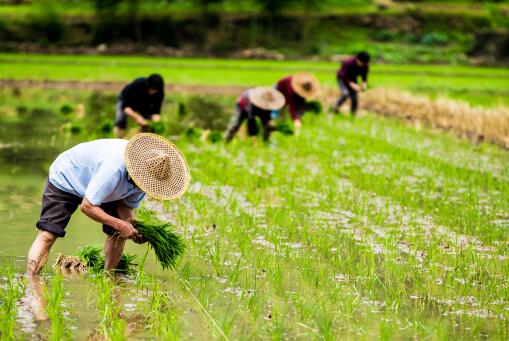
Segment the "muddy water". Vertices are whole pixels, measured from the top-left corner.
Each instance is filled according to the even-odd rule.
[[[39,217],[41,197],[47,178],[47,170],[53,159],[61,152],[80,141],[62,137],[50,121],[26,121],[22,123],[12,123],[0,114],[0,264],[12,267],[18,274],[18,278],[22,279],[26,264],[26,254],[37,233],[35,224]],[[85,339],[98,327],[99,316],[96,310],[95,301],[97,294],[95,287],[86,279],[81,276],[64,276],[64,307],[69,321],[68,326],[72,331],[73,339]],[[52,249],[45,274],[45,280],[50,281],[52,274],[51,267],[58,253],[73,254],[79,246],[92,243],[102,245],[105,238],[100,225],[85,216],[78,210],[73,216],[67,228],[67,235],[57,241]],[[37,323],[28,305],[26,296],[18,304],[17,318],[19,330],[25,339],[45,339],[49,329],[49,322]],[[135,288],[127,279],[119,284],[121,289],[120,302],[123,311],[128,318],[134,319],[140,314],[141,306],[147,302],[147,293]],[[168,274],[158,269],[151,251],[146,264],[146,271],[161,279],[167,278]],[[147,246],[128,243],[126,251],[141,257],[146,252]],[[144,335],[133,333],[133,338]],[[0,285],[5,280],[0,277]]]

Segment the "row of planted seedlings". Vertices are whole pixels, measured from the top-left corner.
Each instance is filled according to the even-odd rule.
[[[430,137],[393,123],[368,117],[354,122],[314,118],[297,139],[275,138],[273,147],[251,149],[239,142],[229,146],[185,144],[183,149],[193,168],[194,186],[180,201],[168,205],[166,209],[188,241],[188,252],[169,281],[177,282],[178,295],[173,295],[157,280],[138,272],[134,282],[148,297],[143,331],[166,337],[185,335],[182,330],[220,337],[307,337],[319,334],[328,339],[335,335],[394,336],[474,337],[482,335],[503,337],[508,333],[504,310],[507,300],[507,244],[494,243],[504,232],[490,221],[507,208],[502,199],[508,188],[503,174],[491,177],[472,166],[455,164],[456,156],[472,159],[471,164],[489,163],[493,169],[505,165],[503,158],[490,150],[480,152],[451,138],[430,135],[449,146],[447,153],[439,157],[424,150]],[[121,338],[129,327],[114,304],[114,288],[119,286],[101,276],[88,276],[106,282],[94,284],[106,297],[96,299],[101,318],[100,334]],[[484,211],[476,210],[480,197],[484,192],[489,200]],[[418,183],[398,182],[409,173],[420,179]],[[436,179],[444,179],[439,197],[430,198],[439,189]],[[398,145],[391,138],[399,134],[405,137]],[[463,205],[450,205],[456,195]],[[55,312],[55,319],[66,314]],[[461,192],[462,188],[470,189],[470,193]]]
[[[507,300],[507,271],[507,243],[498,243],[502,232],[491,220],[498,216],[497,211],[507,212],[507,205],[497,192],[507,192],[507,180],[483,173],[477,169],[464,167],[454,167],[455,161],[438,160],[422,152],[417,148],[407,150],[398,145],[387,144],[384,139],[397,132],[398,126],[394,127],[387,134],[371,142],[372,138],[364,138],[378,128],[361,121],[355,128],[344,130],[342,136],[344,140],[339,153],[334,154],[338,159],[332,167],[330,163],[324,161],[320,167],[342,174],[350,187],[339,189],[343,194],[351,191],[356,203],[354,213],[372,216],[373,226],[367,226],[376,238],[386,240],[385,245],[374,245],[382,254],[387,245],[393,244],[399,252],[407,255],[407,260],[396,258],[393,266],[397,269],[405,268],[405,264],[413,265],[404,277],[401,272],[394,271],[394,279],[405,279],[400,292],[416,302],[408,302],[409,307],[424,305],[428,312],[439,311],[437,318],[447,316],[451,321],[441,329],[451,334],[462,333],[474,335],[495,335],[507,333],[505,305]],[[457,153],[472,160],[486,160],[486,154],[496,156],[499,152],[478,154],[470,145],[460,143],[447,136],[442,141],[456,147]],[[435,208],[426,202],[428,192],[436,192],[436,186],[426,186],[438,178],[445,178],[445,190],[434,200]],[[410,186],[397,186],[397,180],[406,175],[413,175],[415,170],[416,177],[422,181],[417,196]],[[488,210],[477,210],[485,192],[491,199]],[[463,207],[448,204],[450,197],[463,194],[461,200]],[[313,147],[326,153],[335,151],[324,144]],[[388,155],[384,160],[385,168],[377,162],[377,157]],[[383,126],[378,129],[383,132],[387,132],[387,127]],[[353,162],[341,163],[353,156]],[[389,285],[388,289],[397,289],[398,285]],[[350,131],[359,130],[352,138]],[[450,158],[455,160],[455,152],[451,152]],[[474,193],[464,194],[462,188]],[[419,135],[415,134],[413,138],[416,143]],[[452,323],[456,319],[462,323]],[[420,204],[415,197],[421,198]]]
[[[311,323],[297,322],[270,311],[283,301],[281,310],[292,316],[293,305],[288,303],[288,296],[283,288],[293,288],[298,278],[306,278],[305,274],[313,274],[315,285],[328,292],[346,277],[356,279],[360,283],[348,281],[337,290],[342,294],[353,284],[357,295],[351,300],[357,304],[357,315],[364,316],[367,310],[383,311],[384,317],[374,319],[372,332],[387,335],[391,333],[427,335],[434,329],[437,335],[493,333],[497,330],[485,329],[489,323],[479,316],[465,315],[456,317],[462,322],[457,329],[451,319],[446,323],[432,320],[465,303],[461,300],[450,300],[456,306],[444,308],[442,301],[474,294],[483,303],[489,303],[499,293],[503,294],[505,284],[482,277],[493,286],[474,289],[459,282],[472,267],[470,260],[472,255],[482,257],[472,244],[456,251],[455,257],[450,257],[450,251],[440,246],[440,240],[426,240],[421,227],[417,227],[402,239],[397,230],[410,228],[403,211],[379,210],[380,201],[371,200],[374,194],[359,188],[354,190],[337,188],[338,182],[326,183],[303,178],[294,183],[287,181],[293,176],[310,171],[303,166],[288,171],[288,165],[317,163],[313,158],[294,160],[282,147],[281,157],[265,150],[248,155],[242,149],[229,151],[232,155],[216,157],[217,165],[208,158],[202,168],[208,170],[202,180],[216,179],[211,188],[212,193],[228,193],[228,186],[244,190],[246,196],[255,196],[251,203],[255,211],[265,205],[278,206],[278,193],[292,205],[281,210],[282,222],[276,220],[257,229],[256,212],[252,211],[235,218],[229,217],[241,203],[231,194],[232,202],[226,206],[215,198],[202,198],[204,188],[200,187],[192,201],[197,213],[198,226],[192,237],[200,256],[210,267],[200,276],[196,276],[198,292],[220,319],[224,318],[226,306],[232,310],[224,323],[226,331],[231,330],[230,319],[236,319],[236,327],[255,333],[300,333],[294,327],[300,323],[310,332],[322,330],[324,335],[331,335],[330,330],[340,331],[344,309],[328,310]],[[313,216],[320,212],[320,206],[311,208],[300,205],[306,198],[296,201],[291,191],[303,187],[310,193],[328,193],[322,204],[327,212],[339,207],[352,212],[358,220],[351,229],[368,230],[368,236],[350,236],[313,226]],[[266,177],[253,175],[253,166],[260,159],[271,160],[274,167],[271,171],[267,198],[256,198],[256,189],[266,181]],[[376,245],[369,236],[378,236],[376,224],[387,225],[387,221],[394,220],[393,214],[402,214],[400,221],[392,222],[394,235],[389,234]],[[293,254],[285,258],[284,250],[289,249],[284,239],[294,237],[294,247],[301,248],[304,240],[313,241],[300,259]],[[345,319],[345,330],[356,333],[366,333],[366,318],[353,315],[354,322]],[[254,319],[246,317],[244,310],[235,310],[236,305],[242,306],[244,302],[252,302],[245,297],[254,296],[259,300]],[[227,293],[233,292],[238,298],[232,297],[235,303],[225,304],[216,289],[221,283]],[[260,265],[266,265],[265,293],[254,284],[260,282],[256,276]],[[497,271],[499,264],[494,260],[483,261],[479,265],[483,272]],[[294,292],[317,305],[316,292],[307,296],[302,285]],[[299,219],[288,219],[289,212],[301,212],[304,216]],[[333,179],[335,175],[319,172],[314,177]],[[420,210],[410,220],[418,221],[427,211]],[[349,250],[339,257],[331,255],[332,250]],[[396,197],[386,201],[385,205],[401,202],[402,198]],[[300,147],[299,154],[314,155],[310,150]],[[244,279],[237,288],[230,278],[233,272],[233,279]],[[253,243],[267,247],[258,253],[253,247]],[[209,154],[222,154],[222,150],[210,147]],[[326,153],[334,151],[321,144],[319,149]],[[295,271],[304,265],[310,266],[312,270]],[[317,157],[323,160],[322,169],[327,169],[327,158]],[[219,283],[209,281],[203,282],[203,278],[217,278]],[[211,175],[213,169],[231,169],[231,172],[218,171]],[[323,305],[336,301],[327,296]],[[266,320],[270,320],[270,328],[262,327]],[[324,253],[313,256],[313,248]],[[330,269],[344,269],[338,275]],[[239,327],[239,321],[244,321],[248,327]],[[388,176],[399,176],[398,169]],[[445,273],[448,268],[454,269],[454,273]],[[216,240],[211,243],[210,236],[216,236]],[[240,162],[235,162],[235,156],[240,156]],[[420,250],[425,250],[427,255],[419,254]],[[405,193],[388,193],[393,196]],[[431,275],[426,275],[431,270],[435,272]],[[285,279],[290,283],[285,287]],[[266,317],[259,312],[268,313]]]

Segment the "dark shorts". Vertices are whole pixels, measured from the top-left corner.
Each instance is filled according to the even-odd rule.
[[[127,116],[123,109],[123,102],[120,100],[118,100],[116,107],[115,119],[114,126],[121,129],[125,130],[127,127]]]
[[[56,187],[48,181],[45,188],[42,199],[42,205],[40,218],[36,225],[38,229],[53,233],[54,234],[59,237],[65,237],[65,229],[72,215],[76,210],[82,201],[82,198],[61,190]],[[117,209],[118,201],[103,203],[100,207],[107,213],[118,218]],[[118,232],[110,226],[103,224],[103,232],[109,235],[113,235]]]

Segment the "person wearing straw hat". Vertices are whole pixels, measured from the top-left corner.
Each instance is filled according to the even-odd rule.
[[[298,133],[301,126],[301,117],[307,109],[307,102],[318,98],[318,97],[321,92],[321,87],[319,81],[313,74],[306,72],[302,72],[283,78],[277,82],[275,88],[283,94],[285,98],[289,113],[296,129]],[[279,111],[274,111],[273,113],[274,117],[279,115]]]
[[[253,137],[255,142],[258,131],[256,117],[260,118],[263,128],[263,140],[268,141],[271,133],[275,128],[271,120],[271,112],[282,108],[285,103],[285,97],[277,90],[270,87],[256,87],[246,91],[237,99],[236,108],[229,126],[225,134],[225,138],[226,142],[231,141],[245,119],[247,120],[248,134]]]
[[[137,243],[144,243],[143,239],[131,223],[134,217],[133,210],[138,207],[146,194],[158,200],[169,200],[177,198],[186,191],[190,180],[190,173],[184,157],[170,141],[156,134],[142,133],[134,136],[129,141],[121,139],[102,139],[79,144],[59,155],[50,167],[48,180],[42,198],[42,208],[40,218],[36,225],[39,230],[38,234],[29,251],[27,272],[28,276],[36,276],[45,264],[51,248],[57,237],[65,237],[65,229],[73,213],[80,205],[82,212],[95,221],[102,223],[103,229],[107,236],[104,246],[105,258],[105,270],[111,270],[117,266],[123,251],[126,240],[130,239]]]
[[[120,138],[124,137],[127,126],[127,118],[130,117],[136,121],[142,127],[146,127],[149,120],[155,121],[159,121],[162,104],[164,97],[164,78],[158,74],[152,74],[148,77],[139,77],[124,87],[119,96],[116,108],[114,131],[116,137]]]
[[[358,97],[357,93],[360,91],[364,91],[367,87],[367,77],[369,70],[370,54],[365,51],[361,51],[355,56],[347,59],[343,62],[341,67],[338,71],[336,76],[338,85],[342,94],[333,108],[333,112],[337,114],[339,111],[339,107],[346,101],[349,96],[351,105],[350,113],[355,117],[358,105]],[[362,84],[357,84],[357,80],[359,76],[362,78]]]

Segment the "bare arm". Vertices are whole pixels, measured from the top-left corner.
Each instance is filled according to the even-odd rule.
[[[142,126],[148,125],[145,119],[139,114],[135,112],[132,108],[128,107],[125,107],[124,110],[125,113],[136,121],[136,122]]]
[[[160,114],[152,114],[151,116],[151,120],[155,122],[156,122],[160,121],[161,117],[160,119]]]
[[[361,87],[356,83],[351,81],[350,80],[349,85],[352,89],[356,91],[360,91],[361,89]]]
[[[108,214],[99,206],[94,205],[88,201],[89,200],[84,196],[81,206],[81,211],[92,219],[96,221],[110,226],[117,230],[125,239],[131,239],[139,244],[144,240],[131,223],[114,217]],[[129,209],[124,208],[119,211],[122,212],[120,216],[123,216],[128,218],[132,217],[132,208],[129,213]]]

